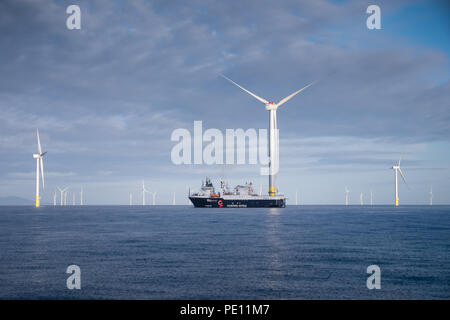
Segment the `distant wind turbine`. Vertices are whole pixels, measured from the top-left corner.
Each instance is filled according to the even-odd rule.
[[[174,191],[173,196],[172,206],[173,204],[175,207],[176,203],[176,194]]]
[[[130,193],[129,196],[129,205],[132,206],[132,193]]]
[[[35,206],[38,207],[40,206],[40,193],[39,195],[40,189],[40,174],[41,172],[42,181],[42,185],[43,191],[45,188],[44,179],[43,158],[43,156],[48,152],[42,152],[38,128],[37,130],[38,154],[33,154],[33,158],[37,159],[36,160],[36,191],[35,202]]]
[[[80,194],[80,204],[82,207],[83,203],[83,187],[81,187]]]
[[[59,190],[60,194],[60,204],[62,207],[64,199],[64,195],[65,191],[69,188],[67,187],[63,189],[62,189],[58,187],[56,188]]]
[[[54,192],[53,201],[53,205],[56,206],[57,198],[56,191]]]
[[[361,191],[360,196],[360,204],[362,207],[363,203],[363,194]]]
[[[142,182],[142,205],[145,206],[146,204],[145,199],[146,201],[145,197],[145,193],[152,193],[146,189],[145,186],[144,179]]]
[[[348,190],[347,186],[345,186],[345,205],[348,206],[349,204],[349,188]]]
[[[429,191],[430,199],[430,203],[429,201],[431,207],[433,204],[433,195],[432,186],[430,186],[430,193]]]
[[[371,205],[372,207],[373,205],[373,193],[371,189],[370,193],[371,199],[370,197]]]
[[[75,193],[73,193],[73,205],[74,207],[76,203],[75,202]]]
[[[296,190],[295,199],[296,206],[298,206],[298,190]]]
[[[399,172],[401,176],[405,184],[406,184],[406,181],[404,176],[400,168],[401,158],[400,158],[397,165],[392,166],[392,170],[393,168],[395,172],[395,206],[399,206],[398,189],[398,174]]]

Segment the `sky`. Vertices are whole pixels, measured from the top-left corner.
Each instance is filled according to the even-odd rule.
[[[83,186],[86,204],[128,204],[131,192],[135,204],[141,203],[141,185],[144,178],[148,190],[157,192],[157,204],[171,204],[174,191],[177,204],[187,204],[187,188],[198,189],[206,175],[217,184],[222,177],[231,185],[251,181],[267,190],[267,176],[260,176],[257,165],[175,165],[171,160],[171,150],[177,143],[170,140],[173,130],[184,128],[192,132],[194,121],[203,121],[203,128],[232,129],[267,128],[269,114],[260,103],[219,76],[224,74],[265,99],[277,101],[313,81],[320,81],[278,109],[278,126],[280,130],[280,168],[275,185],[293,204],[297,190],[301,204],[344,204],[346,185],[350,190],[350,203],[359,205],[359,194],[363,193],[365,203],[369,203],[372,190],[375,204],[392,204],[394,197],[394,172],[391,168],[402,156],[402,166],[408,185],[400,181],[400,204],[428,204],[431,185],[434,204],[450,204],[450,58],[450,6],[444,1],[268,1],[262,0],[218,1],[208,0],[168,1],[118,0],[114,1],[2,0],[0,6],[0,197],[15,196],[33,200],[35,189],[35,161],[31,155],[37,152],[36,127],[40,132],[43,149],[48,152],[44,157],[45,185],[41,202],[51,204],[56,187],[69,186],[69,203],[74,192],[78,203],[79,190]],[[366,26],[367,6],[377,4],[381,10],[381,30],[369,30]],[[75,3],[81,8],[81,30],[68,30],[66,7]]]

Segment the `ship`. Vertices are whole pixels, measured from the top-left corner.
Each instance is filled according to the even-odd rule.
[[[243,185],[237,185],[234,189],[230,190],[225,182],[221,181],[220,191],[216,192],[211,180],[207,177],[203,183],[199,192],[193,193],[189,192],[189,198],[193,205],[198,208],[260,208],[264,207],[269,208],[284,208],[286,205],[286,199],[283,195],[279,194],[273,196],[267,195],[261,195],[254,192],[252,181]]]

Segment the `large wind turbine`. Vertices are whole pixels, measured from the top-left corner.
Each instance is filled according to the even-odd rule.
[[[397,165],[392,166],[392,170],[393,168],[395,172],[395,206],[398,206],[399,202],[398,193],[398,174],[399,172],[401,176],[405,184],[406,184],[406,181],[400,167],[401,159],[402,158],[400,158]]]
[[[36,160],[36,191],[35,202],[35,206],[38,207],[40,206],[40,196],[39,192],[40,184],[40,174],[41,172],[42,182],[42,186],[44,190],[45,188],[44,179],[43,158],[43,156],[48,152],[42,152],[40,141],[39,132],[37,128],[37,131],[38,152],[37,154],[33,154],[33,158],[37,159]]]
[[[81,187],[80,194],[80,205],[83,205],[83,187]]]
[[[349,188],[348,190],[347,186],[345,186],[345,205],[348,206],[349,204]]]
[[[301,92],[315,83],[313,82],[304,87],[279,101],[278,103],[270,102],[256,95],[233,81],[222,74],[221,76],[247,93],[264,104],[266,109],[266,110],[270,111],[269,126],[269,189],[269,196],[276,196],[275,179],[275,169],[277,166],[276,162],[277,148],[278,137],[277,128],[277,122],[276,113],[278,108],[296,95]]]

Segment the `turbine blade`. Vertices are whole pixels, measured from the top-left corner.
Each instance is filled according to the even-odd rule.
[[[284,98],[278,102],[277,107],[281,106],[283,104],[288,101],[296,95],[304,90],[309,87],[316,83],[318,81],[315,81],[311,83],[299,90]]]
[[[37,136],[38,146],[38,150],[39,154],[42,154],[42,151],[40,141],[39,132],[37,128]]]
[[[43,163],[43,159],[41,156],[40,161],[41,176],[42,178],[42,185],[43,189],[45,189],[44,174]]]
[[[241,86],[230,79],[223,75],[220,75],[224,78],[235,85],[240,88],[244,91],[246,92],[261,102],[267,105],[268,101],[258,96],[246,89]]]
[[[400,164],[401,162],[402,156],[399,158],[398,165],[400,168]]]
[[[407,184],[404,176],[400,168],[398,169],[403,180],[405,184]]]

